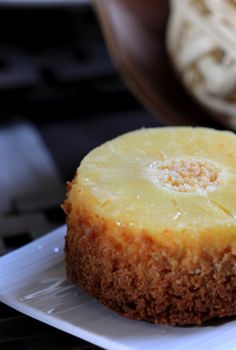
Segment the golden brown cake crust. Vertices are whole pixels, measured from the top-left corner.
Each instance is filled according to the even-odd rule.
[[[156,323],[177,325],[194,324],[199,324],[208,319],[236,314],[236,257],[230,246],[220,250],[209,250],[201,246],[192,246],[181,247],[176,244],[165,246],[151,237],[147,232],[142,231],[135,234],[130,227],[116,227],[115,223],[104,219],[86,209],[81,208],[75,212],[71,210],[71,203],[67,200],[63,206],[67,214],[68,232],[66,238],[66,267],[68,276],[72,281],[101,302],[122,315],[132,319],[144,320]],[[168,236],[170,232],[162,232]]]

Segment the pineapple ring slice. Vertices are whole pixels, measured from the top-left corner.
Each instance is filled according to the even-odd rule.
[[[236,314],[235,290],[236,286],[236,137],[233,133],[204,128],[171,127],[163,128],[143,129],[123,135],[95,149],[84,158],[71,185],[64,205],[68,221],[68,233],[66,239],[66,263],[68,276],[77,284],[105,304],[126,316],[158,323],[179,324],[199,323],[212,317]]]

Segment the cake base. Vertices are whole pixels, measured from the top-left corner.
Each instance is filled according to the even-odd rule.
[[[236,314],[236,257],[233,253],[231,247],[226,247],[221,251],[208,251],[200,247],[179,247],[175,245],[164,246],[151,237],[148,232],[143,231],[136,234],[129,228],[119,228],[114,236],[114,223],[108,221],[90,213],[81,212],[77,215],[69,215],[69,205],[65,206],[68,216],[68,232],[66,238],[66,264],[67,274],[71,281],[82,288],[90,295],[96,298],[102,303],[122,315],[131,319],[148,321],[153,323],[175,325],[200,324],[204,321],[217,317],[229,316]]]

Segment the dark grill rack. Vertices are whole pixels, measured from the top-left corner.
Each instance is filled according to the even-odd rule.
[[[113,111],[115,104],[117,110],[133,108],[137,103],[127,91],[113,66],[103,41],[99,25],[90,6],[85,5],[66,9],[58,9],[54,8],[48,9],[0,9],[0,115],[6,116],[21,112],[26,116],[40,121],[46,118],[63,118],[67,115],[79,110],[81,115],[87,116],[100,111]],[[14,99],[14,104],[10,103]]]

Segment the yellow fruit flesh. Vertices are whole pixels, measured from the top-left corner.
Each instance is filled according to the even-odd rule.
[[[219,131],[203,128],[186,128],[164,128],[144,129],[124,135],[105,144],[89,153],[82,162],[77,172],[69,197],[74,211],[79,210],[82,204],[100,216],[114,221],[120,226],[127,226],[147,231],[152,235],[161,239],[164,232],[171,232],[172,236],[183,238],[183,233],[186,240],[193,239],[198,240],[202,235],[211,239],[213,235],[220,245],[227,235],[227,243],[232,243],[236,238],[236,137],[233,133]]]

